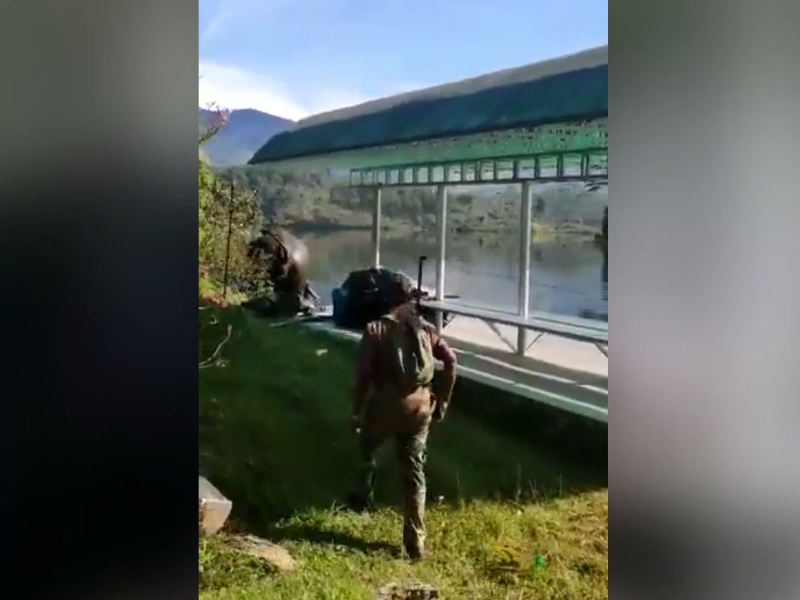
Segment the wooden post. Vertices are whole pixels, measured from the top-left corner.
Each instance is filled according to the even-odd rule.
[[[232,179],[230,186],[228,221],[226,249],[223,282],[223,300],[227,301],[228,280],[230,256],[230,249],[232,233],[232,220],[234,209],[234,183]]]

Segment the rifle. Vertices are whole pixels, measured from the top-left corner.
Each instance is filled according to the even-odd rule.
[[[416,301],[417,313],[420,314],[421,304],[422,291],[422,287],[423,269],[424,263],[427,259],[427,256],[423,255],[418,258],[418,273],[417,286]]]

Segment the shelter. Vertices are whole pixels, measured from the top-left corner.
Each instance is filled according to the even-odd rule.
[[[385,187],[436,186],[438,191],[437,219],[436,298],[427,305],[438,310],[437,326],[441,328],[444,311],[518,328],[517,354],[521,355],[546,332],[590,342],[602,348],[608,346],[607,324],[575,319],[529,314],[532,184],[565,181],[606,181],[608,176],[608,46],[603,46],[563,57],[381,99],[305,118],[288,130],[271,138],[252,158],[248,164],[267,164],[283,170],[344,170],[350,186],[374,190],[373,242],[375,267],[380,265],[381,190]],[[448,185],[521,183],[519,314],[511,315],[450,305],[445,300],[445,258]],[[527,330],[537,331],[539,335],[528,345]]]
[[[319,168],[349,169],[351,185],[362,186],[429,185],[439,183],[486,183],[496,181],[552,180],[601,178],[607,175],[607,45],[568,56],[385,98],[303,119],[287,130],[273,137],[252,157],[248,164],[270,163],[276,167],[312,169]]]

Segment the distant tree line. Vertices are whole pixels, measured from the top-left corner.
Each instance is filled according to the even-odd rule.
[[[371,190],[355,189],[336,184],[331,175],[316,173],[296,173],[279,171],[259,165],[215,169],[215,173],[220,180],[234,183],[236,188],[252,190],[258,200],[266,218],[280,220],[281,215],[290,209],[303,213],[303,208],[313,208],[325,215],[325,207],[335,207],[349,211],[371,213],[375,200]],[[516,226],[519,207],[518,193],[512,190],[500,194],[494,198],[477,200],[477,195],[459,191],[450,201],[448,214],[451,223],[455,225],[481,227],[489,224],[508,223]],[[383,191],[382,214],[386,217],[423,225],[432,221],[436,212],[437,198],[435,188],[431,186],[415,188],[388,188]],[[544,210],[544,201],[539,198],[535,209],[540,215]]]

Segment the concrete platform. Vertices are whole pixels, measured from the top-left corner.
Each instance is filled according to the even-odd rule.
[[[572,341],[546,334],[522,357],[515,355],[504,341],[483,321],[465,317],[457,317],[444,330],[445,338],[458,356],[458,375],[484,384],[596,420],[608,422],[608,359],[592,344]],[[347,339],[359,341],[361,333],[335,327],[331,321],[311,322],[307,326]],[[514,327],[498,326],[499,330],[509,342],[514,343],[517,335]]]
[[[608,374],[608,359],[597,347],[590,343],[578,342],[548,334],[541,337],[526,353],[526,357],[536,361],[547,363],[559,368],[596,375],[607,380]],[[516,347],[517,327],[502,325],[494,325],[501,337],[485,322],[480,319],[458,316],[444,329],[445,338],[450,342],[476,345],[486,349],[496,350],[504,354],[511,353],[516,358],[514,351]],[[528,335],[529,342],[533,340],[536,333],[529,330]]]

